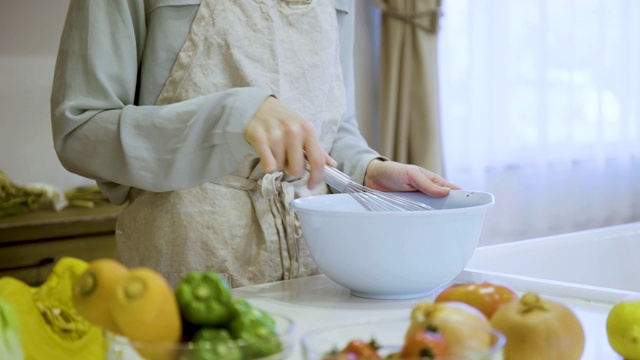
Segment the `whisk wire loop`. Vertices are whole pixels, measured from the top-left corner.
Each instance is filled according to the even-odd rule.
[[[350,177],[334,167],[329,166],[325,166],[324,175],[324,179],[327,184],[338,192],[349,194],[365,208],[370,211],[417,211],[434,210],[431,206],[423,203],[414,201],[392,194],[387,193],[370,188],[352,181]]]

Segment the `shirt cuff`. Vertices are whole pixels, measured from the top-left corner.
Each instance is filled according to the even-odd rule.
[[[378,155],[374,155],[372,156],[368,156],[362,159],[356,168],[354,173],[351,177],[352,181],[356,182],[356,183],[364,185],[364,181],[366,174],[367,169],[371,161],[375,160],[388,161],[389,159],[385,157]]]
[[[246,127],[266,98],[273,95],[268,91],[257,88],[243,88],[238,95],[230,105],[231,111],[229,120],[224,130],[226,140],[236,161],[241,162],[249,161],[258,157],[257,153],[246,139],[244,134]]]

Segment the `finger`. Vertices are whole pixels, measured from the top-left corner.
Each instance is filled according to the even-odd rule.
[[[456,190],[460,190],[463,189],[459,186],[455,184],[443,180],[442,186],[446,187],[450,187],[448,188]]]
[[[317,186],[323,182],[324,168],[326,161],[326,152],[321,148],[319,144],[314,137],[305,147],[307,162],[309,163],[310,173],[309,182],[308,180],[307,186],[311,189]]]
[[[438,185],[431,182],[427,183],[429,184],[426,184],[419,189],[422,192],[430,196],[435,197],[440,197],[447,196],[450,192],[451,188]]]
[[[435,197],[442,197],[448,195],[451,189],[451,187],[445,185],[445,181],[437,175],[423,168],[419,167],[414,167],[420,171],[411,173],[411,182],[416,189],[430,196]]]
[[[261,163],[263,169],[265,173],[270,173],[278,170],[277,161],[272,152],[270,148],[264,143],[258,147],[254,146],[254,148],[260,158]]]
[[[425,169],[422,169],[424,174],[435,184],[440,186],[443,187],[451,189],[459,190],[462,188],[461,187],[446,180],[442,177],[432,172]]]
[[[276,170],[285,170],[287,159],[287,153],[286,148],[278,144],[274,144],[272,143],[270,147],[272,155],[276,162]]]
[[[328,154],[326,154],[325,159],[325,164],[330,165],[328,166],[336,167],[337,165],[337,161],[334,159]]]
[[[255,127],[247,129],[246,141],[253,147],[257,154],[260,159],[263,170],[267,173],[273,172],[278,169],[277,160],[274,156],[269,144],[267,137],[264,133]]]
[[[424,193],[427,195],[434,197],[442,197],[448,195],[451,189],[451,188],[437,184],[433,182],[429,179],[425,177],[422,177],[413,182],[413,185],[415,189]]]
[[[285,172],[292,175],[300,175],[305,172],[304,159],[304,153],[302,143],[292,139],[287,146],[287,155],[286,159]]]

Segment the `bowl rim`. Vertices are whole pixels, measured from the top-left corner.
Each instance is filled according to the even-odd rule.
[[[437,209],[429,211],[367,211],[362,209],[354,210],[345,210],[338,211],[323,209],[308,208],[304,203],[309,201],[309,199],[319,198],[323,198],[327,196],[338,196],[347,197],[352,195],[345,193],[332,193],[302,197],[292,200],[289,204],[295,211],[310,214],[320,214],[330,216],[341,216],[348,215],[351,217],[355,216],[378,217],[386,217],[390,216],[397,217],[414,217],[418,216],[423,217],[441,216],[459,213],[475,213],[487,210],[495,205],[495,196],[491,193],[482,191],[466,190],[450,190],[453,192],[460,192],[469,194],[476,193],[490,196],[490,201],[486,203],[478,205],[457,208],[445,209]],[[392,194],[402,194],[403,192],[390,192]],[[414,192],[405,192],[403,193],[416,193]]]
[[[356,326],[382,324],[393,322],[405,322],[408,324],[412,321],[408,316],[404,317],[393,316],[395,317],[378,317],[348,322],[342,322],[326,325],[311,329],[300,335],[300,344],[305,353],[309,350],[314,353],[323,354],[333,349],[318,349],[309,343],[311,338],[316,335],[322,334],[332,330],[343,329]],[[487,330],[496,337],[497,341],[489,348],[483,352],[475,353],[472,355],[481,357],[489,355],[498,354],[504,347],[507,340],[505,335],[500,331],[490,326],[481,326],[477,324],[466,324],[461,321],[439,320],[448,323],[457,323],[464,324],[468,327]],[[402,347],[403,344],[380,344],[384,347]]]
[[[193,341],[174,343],[152,343],[137,341],[130,341],[123,335],[115,334],[107,330],[103,330],[103,336],[106,340],[119,346],[132,347],[137,347],[146,349],[169,350],[194,350],[196,347]],[[268,314],[275,319],[280,319],[285,325],[281,331],[275,331],[279,339],[293,337],[295,332],[296,324],[290,317],[276,313],[270,313]],[[291,351],[292,345],[284,346],[284,343],[282,354]],[[246,342],[239,340],[231,340],[231,341],[240,345],[241,346],[245,346]],[[291,344],[294,340],[286,342]]]

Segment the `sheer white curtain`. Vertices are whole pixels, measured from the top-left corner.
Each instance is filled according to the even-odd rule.
[[[496,197],[496,205],[488,214],[480,245],[485,245],[636,221],[640,221],[640,0],[445,0],[439,43],[441,114],[446,178],[466,188],[492,192]]]

